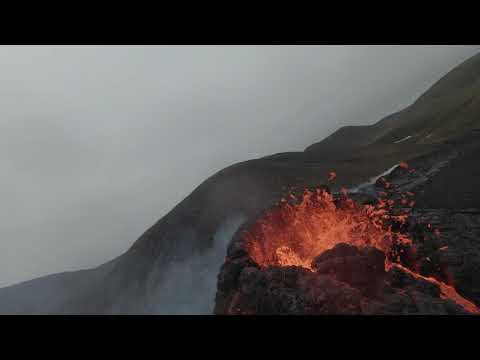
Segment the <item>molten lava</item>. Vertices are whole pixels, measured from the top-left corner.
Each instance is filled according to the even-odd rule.
[[[440,288],[441,294],[441,298],[451,300],[460,305],[466,310],[471,313],[477,314],[480,313],[480,309],[472,302],[466,299],[459,294],[458,293],[453,286],[448,285],[434,278],[430,277],[426,277],[419,274],[399,264],[392,263],[394,264],[387,264],[385,268],[397,267],[413,276],[418,279],[422,279],[427,281],[436,285]]]
[[[311,263],[318,255],[340,243],[345,243],[359,247],[372,246],[382,250],[393,259],[399,259],[405,249],[411,247],[412,242],[408,236],[393,228],[399,228],[406,223],[407,215],[393,210],[394,202],[381,200],[375,205],[359,206],[343,192],[341,197],[337,199],[323,188],[314,191],[306,190],[301,200],[293,203],[282,200],[279,206],[266,214],[244,235],[249,252],[253,260],[262,266],[300,266],[311,269]]]
[[[278,266],[299,266],[313,271],[312,261],[325,251],[331,249],[337,244],[346,243],[360,248],[368,246],[374,247],[386,253],[385,271],[387,271],[393,266],[398,266],[417,277],[435,284],[440,288],[443,298],[448,298],[472,313],[480,312],[474,304],[460,296],[453,287],[433,278],[423,276],[402,264],[402,260],[415,252],[415,248],[411,239],[404,229],[410,210],[407,205],[415,205],[413,201],[407,200],[414,193],[405,193],[396,200],[380,197],[374,205],[360,205],[350,198],[345,189],[336,197],[323,188],[305,191],[300,199],[290,194],[291,200],[282,199],[278,205],[258,220],[243,236],[246,247],[252,259],[261,267]],[[386,189],[390,188],[390,184],[384,181]]]

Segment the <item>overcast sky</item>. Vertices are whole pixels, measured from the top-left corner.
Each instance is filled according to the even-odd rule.
[[[180,46],[0,46],[0,220],[0,287],[51,273],[96,266],[121,254],[148,228],[211,174],[232,163],[279,152],[302,150],[345,124],[371,124],[409,104],[450,69],[480,50],[479,46]]]

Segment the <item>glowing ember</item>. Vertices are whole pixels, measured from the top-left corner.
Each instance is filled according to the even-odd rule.
[[[332,182],[336,179],[337,175],[335,172],[330,172],[328,177],[328,181],[331,182]]]
[[[386,189],[390,189],[391,187],[391,183],[387,181],[384,177],[380,177],[382,178],[379,178],[377,182],[378,182],[379,185]]]

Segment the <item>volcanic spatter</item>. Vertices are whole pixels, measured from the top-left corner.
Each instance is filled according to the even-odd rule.
[[[418,256],[414,242],[408,230],[409,214],[415,204],[413,193],[399,193],[383,177],[376,182],[382,189],[376,198],[352,198],[345,189],[334,195],[325,186],[314,189],[305,189],[301,195],[290,194],[235,237],[219,276],[215,313],[223,314],[300,313],[329,314],[375,314],[420,313],[449,314],[480,313],[473,303],[459,295],[452,284],[445,283],[433,276],[423,276],[418,271]],[[399,171],[411,171],[406,163],[399,165]],[[435,235],[436,229],[430,228],[430,232]],[[329,181],[335,180],[329,175]]]

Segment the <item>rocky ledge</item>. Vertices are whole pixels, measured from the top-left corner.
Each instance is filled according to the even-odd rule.
[[[375,314],[470,314],[469,310],[452,300],[445,297],[439,285],[414,275],[405,268],[394,266],[385,271],[385,255],[377,249],[368,247],[360,249],[346,244],[340,244],[323,253],[314,260],[311,270],[300,267],[272,267],[262,268],[255,264],[248,255],[240,250],[230,253],[227,262],[223,265],[219,277],[215,313],[235,315],[246,314],[338,314],[342,315]]]

